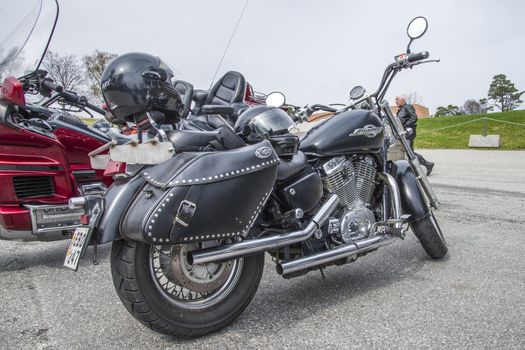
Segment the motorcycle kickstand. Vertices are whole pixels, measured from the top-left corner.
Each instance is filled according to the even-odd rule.
[[[324,272],[322,267],[319,267],[320,273],[321,271],[321,275],[324,281],[325,280],[326,280]]]
[[[98,247],[95,243],[94,245],[93,250],[93,262],[92,260],[93,265],[97,265],[99,264],[98,259]]]

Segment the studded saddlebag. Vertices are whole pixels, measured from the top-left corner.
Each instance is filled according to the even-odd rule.
[[[201,241],[234,237],[246,234],[250,229],[270,194],[276,180],[278,157],[268,141],[228,151],[199,153],[182,153],[169,160],[143,171],[142,175],[147,181],[131,202],[121,222],[121,234],[127,239],[146,242],[152,244],[169,244]]]

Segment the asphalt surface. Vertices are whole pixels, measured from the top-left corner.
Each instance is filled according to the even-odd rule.
[[[324,281],[319,272],[286,281],[276,274],[272,262],[267,259],[262,282],[251,304],[233,324],[220,332],[194,340],[182,341],[154,333],[133,319],[121,304],[113,288],[109,265],[110,246],[100,247],[101,264],[95,266],[85,259],[77,273],[61,267],[68,242],[39,243],[0,242],[0,348],[5,349],[161,349],[284,349],[288,348],[323,349],[355,348],[380,349],[525,349],[525,248],[523,228],[525,224],[525,152],[425,150],[421,153],[437,164],[430,179],[441,202],[441,208],[436,214],[448,241],[449,255],[439,262],[429,259],[413,235],[347,265],[327,268]]]

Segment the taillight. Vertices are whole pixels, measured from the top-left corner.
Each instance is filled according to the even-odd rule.
[[[16,78],[11,76],[6,78],[5,79],[1,87],[0,94],[0,99],[6,100],[20,106],[25,106],[25,98],[23,88],[21,82],[16,79]]]

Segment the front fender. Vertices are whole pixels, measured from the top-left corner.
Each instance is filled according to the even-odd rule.
[[[118,179],[113,183],[104,196],[104,212],[96,228],[95,227],[93,242],[97,244],[101,244],[111,242],[122,238],[120,231],[120,223],[122,216],[126,213],[129,204],[145,182],[145,179],[141,176],[136,176],[129,179]]]
[[[409,222],[413,222],[424,218],[430,212],[423,195],[417,182],[416,175],[406,160],[400,160],[392,163],[391,174],[395,179],[399,187],[403,212],[403,214],[410,214]]]

